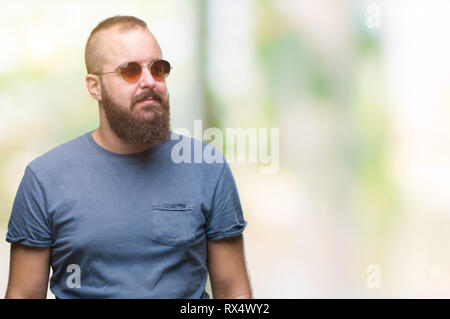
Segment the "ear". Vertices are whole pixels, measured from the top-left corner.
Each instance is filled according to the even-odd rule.
[[[91,74],[87,74],[86,77],[86,85],[89,92],[92,97],[98,101],[102,101],[101,87],[99,77],[96,75]]]

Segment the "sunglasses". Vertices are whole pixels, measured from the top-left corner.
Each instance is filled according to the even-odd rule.
[[[140,64],[136,62],[129,62],[121,65],[116,71],[100,73],[92,73],[96,75],[101,75],[113,73],[119,73],[124,80],[130,83],[136,83],[140,79],[142,72],[142,67],[148,67],[151,74],[154,79],[158,81],[163,81],[169,75],[171,68],[170,63],[165,60],[159,59],[154,61],[149,64]]]

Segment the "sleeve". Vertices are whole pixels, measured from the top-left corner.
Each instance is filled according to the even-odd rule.
[[[19,243],[25,245],[43,247],[51,246],[53,242],[52,238],[51,223],[46,210],[46,203],[44,194],[40,183],[31,169],[27,167],[18,189],[14,202],[8,225],[8,231],[6,235],[6,241],[12,243]]]
[[[220,175],[213,197],[210,213],[207,218],[206,229],[206,238],[209,240],[216,240],[241,234],[247,225],[247,223],[244,219],[237,188],[231,171],[227,163],[225,162],[224,167]]]

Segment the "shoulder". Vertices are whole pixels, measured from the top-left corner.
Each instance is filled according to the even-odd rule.
[[[42,173],[56,172],[57,173],[62,168],[71,166],[85,156],[86,150],[86,133],[71,140],[55,147],[34,159],[28,164],[27,168],[31,169],[36,176]]]
[[[181,169],[196,178],[205,179],[209,181],[217,181],[222,173],[227,169],[228,165],[225,157],[221,150],[213,145],[205,142],[199,139],[193,138],[187,135],[172,133],[168,142],[166,142],[166,155],[165,153],[166,160],[171,162],[171,166],[178,167],[177,171]]]

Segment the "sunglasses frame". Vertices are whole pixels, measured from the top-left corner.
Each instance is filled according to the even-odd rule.
[[[133,61],[127,62],[122,64],[118,67],[116,71],[107,72],[99,73],[93,73],[91,74],[97,75],[101,75],[114,73],[118,73],[126,82],[130,83],[134,83],[138,82],[142,74],[142,70],[146,67],[149,69],[150,73],[155,80],[160,81],[153,76],[151,69],[154,63],[161,61],[166,62],[169,66],[169,70],[164,76],[164,80],[170,73],[170,69],[171,71],[172,67],[168,61],[163,59],[156,59],[149,63],[140,63]],[[126,80],[122,73],[122,72],[126,67],[129,63],[134,63],[138,64],[141,68],[139,77],[136,81],[132,81]]]

